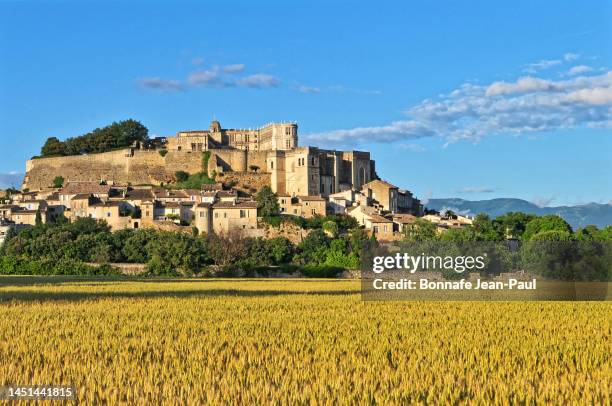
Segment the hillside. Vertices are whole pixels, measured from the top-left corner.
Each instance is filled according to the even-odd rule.
[[[430,199],[426,205],[427,209],[432,209],[440,211],[449,209],[459,213],[475,215],[479,213],[485,213],[493,217],[499,216],[509,212],[521,212],[538,215],[557,214],[566,220],[574,229],[593,224],[601,228],[612,224],[612,205],[608,204],[603,204],[591,203],[583,205],[550,207],[540,207],[530,202],[521,199],[507,198],[500,198],[487,200],[471,201],[458,198],[447,198],[443,199]]]

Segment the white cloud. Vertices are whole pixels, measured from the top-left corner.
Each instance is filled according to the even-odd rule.
[[[227,65],[223,67],[223,72],[228,73],[236,73],[241,72],[245,69],[245,65],[243,64],[230,64],[232,65]]]
[[[585,65],[578,65],[573,67],[568,71],[569,75],[573,75],[572,76],[593,71],[593,68],[589,66]]]
[[[187,81],[190,85],[195,86],[218,86],[223,85],[223,81],[220,74],[218,67],[214,67],[209,70],[202,70],[193,72],[188,76]]]
[[[272,75],[264,74],[256,74],[248,76],[242,78],[236,79],[235,84],[239,86],[254,88],[262,88],[275,87],[280,84],[280,80]]]
[[[495,192],[495,188],[485,187],[463,187],[465,188],[458,189],[457,188],[456,193],[491,193]]]
[[[320,93],[321,91],[321,89],[317,87],[314,87],[301,85],[301,86],[298,87],[298,91],[302,93]]]
[[[612,104],[612,87],[598,87],[596,88],[582,89],[578,90],[568,93],[566,98],[568,101],[587,104],[594,105],[608,105]]]
[[[553,90],[555,89],[555,85],[550,81],[528,76],[519,78],[515,83],[508,83],[503,81],[495,82],[488,87],[486,91],[487,96],[503,95],[506,94]]]
[[[574,53],[567,53],[565,54],[564,55],[564,60],[568,62],[574,61],[575,60],[579,58],[579,55]]]
[[[540,60],[540,61],[533,63],[528,64],[524,67],[523,71],[529,73],[535,73],[542,70],[545,70],[557,65],[559,65],[563,62],[560,60]]]
[[[142,87],[147,89],[151,89],[165,91],[180,91],[184,90],[184,86],[180,81],[174,80],[168,80],[162,79],[158,77],[151,77],[147,78],[141,78],[136,81]]]
[[[543,208],[541,207],[546,207],[550,205],[555,199],[555,197],[550,196],[552,197],[537,197],[533,198],[531,202],[537,206]]]
[[[346,145],[356,142],[401,142],[408,143],[412,140],[428,137],[437,137],[448,143],[462,140],[477,141],[485,137],[498,134],[525,134],[581,128],[612,128],[612,70],[599,75],[574,77],[566,80],[549,80],[532,77],[519,78],[516,82],[497,82],[487,85],[463,84],[456,89],[432,100],[427,99],[406,109],[406,119],[384,125],[335,130],[304,136],[311,142],[326,142]]]
[[[232,87],[265,88],[279,86],[280,80],[274,76],[260,73],[237,78],[232,75],[244,68],[244,65],[228,65],[221,69],[218,67],[214,67],[208,70],[197,71],[190,74],[187,79],[187,83],[192,86],[199,86],[225,88]]]
[[[406,150],[414,152],[422,152],[426,151],[426,148],[421,145],[412,143],[400,143],[399,145],[398,143],[398,148],[402,150]]]

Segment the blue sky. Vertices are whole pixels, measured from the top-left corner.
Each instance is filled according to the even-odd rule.
[[[206,128],[214,115],[226,127],[255,127],[270,121],[298,120],[301,144],[371,150],[380,177],[411,190],[421,198],[460,197],[473,200],[512,196],[550,205],[609,202],[612,198],[612,2],[596,2],[534,1],[492,2],[387,2],[383,4],[338,2],[182,2],[0,1],[0,136],[4,153],[0,165],[0,186],[14,182],[25,169],[25,160],[38,152],[47,136],[67,138],[120,119],[135,118],[147,126],[151,135],[170,135],[179,130]]]

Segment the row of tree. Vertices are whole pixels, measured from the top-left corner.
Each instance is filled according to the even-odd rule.
[[[375,243],[362,229],[355,229],[334,239],[321,229],[312,231],[301,243],[296,245],[284,237],[268,239],[256,238],[226,237],[213,234],[204,235],[148,230],[123,230],[112,232],[106,223],[83,217],[71,223],[66,221],[51,222],[23,230],[18,234],[10,232],[0,252],[0,273],[19,273],[26,269],[40,269],[39,263],[98,263],[103,264],[117,262],[146,264],[150,275],[185,275],[224,272],[253,271],[274,266],[291,271],[298,268],[317,276],[331,276],[342,270],[359,268],[360,251]],[[58,272],[54,267],[50,267],[49,273]]]
[[[136,142],[148,142],[148,129],[136,120],[129,119],[118,122],[114,122],[110,125],[101,128],[97,128],[91,132],[62,141],[55,137],[48,138],[41,150],[41,157],[76,155],[90,153],[101,153],[129,146]]]
[[[471,226],[448,229],[441,233],[437,232],[437,225],[423,219],[418,219],[413,223],[404,227],[404,240],[411,241],[445,241],[450,242],[473,241],[485,241],[496,242],[509,240],[532,241],[612,241],[612,226],[608,226],[602,229],[592,225],[574,231],[570,225],[562,218],[556,215],[539,216],[517,212],[511,212],[493,219],[483,213],[476,216]]]

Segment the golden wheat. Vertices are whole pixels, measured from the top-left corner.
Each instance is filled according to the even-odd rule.
[[[317,404],[494,403],[610,404],[612,339],[610,302],[361,302],[358,281],[275,280],[69,281],[45,284],[46,278],[0,278],[0,384],[75,384],[79,401],[85,404],[258,404],[281,403]]]

